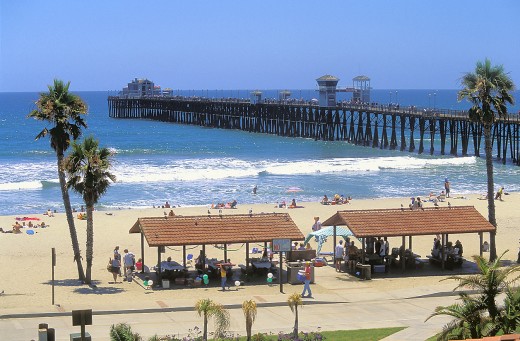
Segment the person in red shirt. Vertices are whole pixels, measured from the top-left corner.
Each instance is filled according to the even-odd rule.
[[[303,297],[312,297],[312,293],[310,288],[311,276],[311,266],[309,261],[306,262],[305,271],[304,288],[302,293],[301,296]],[[305,293],[308,292],[308,295],[306,296]]]

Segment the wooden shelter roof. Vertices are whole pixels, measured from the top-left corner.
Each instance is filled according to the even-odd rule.
[[[347,226],[357,238],[378,236],[385,237],[425,235],[470,233],[490,232],[495,230],[495,227],[491,224],[472,206],[457,206],[449,208],[427,208],[416,210],[411,210],[407,208],[395,209],[351,210],[339,211],[321,224],[324,226]]]
[[[150,247],[163,246],[175,246],[209,244],[223,244],[253,242],[267,242],[277,238],[289,238],[293,240],[305,240],[303,235],[288,213],[273,213],[265,214],[256,214],[217,215],[205,216],[184,216],[139,218],[129,231],[131,233],[138,233],[142,231]]]

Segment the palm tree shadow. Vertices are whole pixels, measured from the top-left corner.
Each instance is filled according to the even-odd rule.
[[[83,282],[77,279],[62,279],[60,280],[54,280],[54,285],[56,286],[69,287],[76,287],[74,286],[80,287],[87,286]],[[97,285],[101,283],[101,282],[96,280],[92,280],[92,285]],[[41,283],[47,285],[52,285],[52,281],[48,279],[48,281]]]
[[[122,292],[126,290],[124,288],[116,287],[80,287],[82,288],[78,288],[74,289],[74,293],[88,295],[100,295],[113,294],[117,294]]]

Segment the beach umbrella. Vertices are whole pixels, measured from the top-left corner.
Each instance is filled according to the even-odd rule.
[[[333,236],[334,232],[334,226],[329,226],[313,232],[308,234],[304,242],[306,244],[313,238],[317,238],[318,245],[317,248],[317,254],[319,254],[321,250],[323,244],[329,236]],[[346,238],[354,235],[347,227],[336,227],[336,235]]]

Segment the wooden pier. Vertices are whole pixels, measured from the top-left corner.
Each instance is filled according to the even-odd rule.
[[[342,104],[335,107],[321,107],[307,103],[264,103],[252,104],[248,101],[233,99],[211,99],[178,97],[132,98],[108,97],[109,117],[117,118],[146,119],[224,129],[234,129],[257,133],[275,134],[280,136],[310,138],[317,140],[336,141],[346,141],[353,144],[376,148],[433,154],[437,152],[442,155],[467,156],[471,153],[479,157],[483,151],[483,130],[481,125],[470,121],[467,112],[441,109],[424,109],[415,107],[399,108],[399,106]],[[496,122],[492,130],[493,148],[495,159],[505,163],[509,160],[516,165],[520,165],[519,117],[511,115]]]

